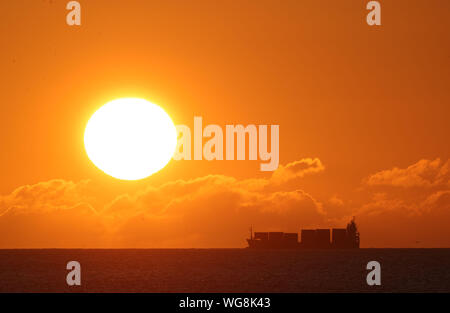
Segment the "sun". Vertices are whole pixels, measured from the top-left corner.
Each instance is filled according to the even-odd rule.
[[[136,180],[145,178],[162,169],[171,159],[175,150],[177,142],[177,131],[169,115],[159,106],[143,99],[137,98],[122,98],[108,102],[95,112],[89,120],[84,133],[84,144],[88,157],[100,170],[113,177],[125,180]]]

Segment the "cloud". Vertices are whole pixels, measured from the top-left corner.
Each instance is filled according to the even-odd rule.
[[[365,181],[365,183],[370,186],[380,186],[411,187],[424,187],[445,186],[449,187],[450,177],[450,160],[444,163],[438,158],[434,160],[428,160],[424,159],[406,168],[402,169],[395,167],[393,169],[381,171],[370,176]]]
[[[450,213],[450,190],[442,190],[437,192],[433,193],[426,198],[421,204],[422,209],[428,212],[445,211],[443,212]]]
[[[0,247],[20,248],[37,247],[65,247],[69,246],[88,247],[104,234],[104,226],[97,212],[88,202],[92,199],[89,195],[89,180],[84,180],[77,183],[60,179],[55,179],[31,185],[21,186],[8,195],[0,197]]]
[[[440,192],[431,195],[421,202],[417,203],[412,202],[405,199],[388,197],[388,194],[381,198],[380,195],[370,202],[366,203],[355,213],[359,227],[363,234],[362,239],[362,245],[366,247],[448,247],[450,244],[450,230],[448,226],[450,222],[450,198],[448,192]]]
[[[239,179],[222,175],[210,175],[188,180],[179,180],[168,182],[159,186],[149,186],[135,192],[118,195],[110,201],[99,202],[96,198],[96,187],[88,180],[78,182],[55,180],[19,187],[10,194],[0,197],[0,247],[28,247],[32,248],[53,247],[226,247],[246,246],[245,239],[248,235],[248,229],[251,225],[260,230],[280,230],[298,232],[300,227],[319,225],[324,222],[325,214],[321,203],[308,193],[302,190],[284,190],[279,184],[309,173],[320,172],[323,168],[319,159],[305,159],[286,165],[277,175],[264,179]]]
[[[364,231],[364,245],[369,246],[402,247],[448,247],[450,243],[450,202],[449,170],[449,161],[443,162],[438,158],[434,160],[421,160],[403,169],[396,168],[380,171],[368,177],[362,181],[368,189],[370,197],[360,206],[354,210],[353,214],[356,215],[361,227]]]
[[[305,158],[300,160],[289,163],[285,166],[281,165],[278,168],[273,174],[271,178],[271,183],[283,183],[296,178],[301,178],[308,174],[312,174],[322,172],[325,168],[319,158]]]
[[[60,179],[56,179],[39,183],[32,185],[25,185],[15,189],[12,193],[6,196],[0,196],[0,215],[4,214],[8,210],[12,210],[16,211],[24,210],[28,212],[49,211],[56,209],[62,209],[75,206],[76,205],[85,202],[89,202],[90,199],[87,192],[89,180],[84,180],[77,183]]]
[[[248,180],[242,180],[220,175],[211,175],[191,180],[183,180],[167,183],[157,188],[151,187],[132,196],[121,196],[106,205],[104,213],[129,217],[117,225],[117,239],[121,246],[142,246],[150,243],[154,246],[169,247],[191,246],[202,247],[230,247],[244,245],[248,228],[252,225],[258,229],[266,229],[298,231],[301,225],[314,225],[322,223],[324,219],[321,203],[302,190],[268,192],[263,189],[254,187],[254,181]],[[130,212],[130,208],[138,209]]]
[[[363,211],[370,211],[370,208],[380,208],[376,210],[391,210],[401,207],[405,212],[414,212],[418,214],[422,214],[438,208],[448,208],[448,195],[450,192],[450,187],[448,183],[450,177],[449,168],[450,160],[444,163],[438,158],[434,160],[421,160],[403,169],[395,168],[381,171],[370,176],[363,180],[368,188],[376,187],[375,191],[369,204],[363,207]]]

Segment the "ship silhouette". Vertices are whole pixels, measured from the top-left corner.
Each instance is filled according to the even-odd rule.
[[[301,229],[301,242],[298,241],[298,233],[270,232],[254,232],[250,228],[250,237],[247,241],[250,249],[358,249],[360,245],[360,235],[354,218],[348,223],[346,228],[339,228],[325,229]]]

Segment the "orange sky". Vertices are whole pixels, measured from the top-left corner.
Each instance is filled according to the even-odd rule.
[[[0,248],[13,247],[243,247],[250,223],[257,230],[299,231],[301,227],[344,226],[349,217],[355,214],[360,226],[362,247],[450,247],[450,147],[449,143],[450,83],[450,1],[382,1],[382,27],[370,27],[365,23],[366,1],[248,1],[156,1],[146,0],[82,1],[82,23],[81,27],[69,27],[65,22],[67,1],[57,0],[1,1],[0,36],[1,93],[0,140],[3,149],[0,158]],[[92,164],[84,151],[83,134],[88,118],[103,104],[118,97],[141,97],[161,105],[177,124],[192,125],[194,115],[202,116],[205,124],[280,124],[280,169],[274,173],[259,172],[260,161],[172,161],[160,172],[142,181],[126,182],[107,176]]]

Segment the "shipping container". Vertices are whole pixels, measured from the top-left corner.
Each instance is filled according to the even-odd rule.
[[[293,242],[298,242],[298,234],[296,233],[284,233],[284,238],[286,241]]]
[[[347,246],[347,231],[344,227],[344,229],[340,229],[334,228],[332,230],[332,246],[336,248],[343,248]]]
[[[308,248],[313,248],[315,244],[315,240],[316,236],[315,235],[315,230],[304,229],[302,230],[301,231],[301,243],[303,247]]]
[[[281,241],[283,238],[284,233],[282,232],[269,232],[269,240],[271,241],[275,240],[277,241]]]
[[[316,237],[316,247],[319,248],[329,248],[330,246],[330,230],[328,229],[316,229],[315,233]]]
[[[254,235],[254,239],[257,240],[268,240],[268,232],[255,232]]]

